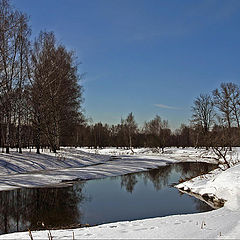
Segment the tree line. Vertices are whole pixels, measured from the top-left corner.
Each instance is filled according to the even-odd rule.
[[[53,32],[40,32],[38,37],[34,41],[30,41],[31,30],[29,26],[29,19],[27,15],[15,9],[8,0],[0,0],[0,113],[0,144],[4,152],[9,153],[10,147],[16,147],[21,154],[23,147],[30,147],[35,146],[38,154],[40,151],[40,146],[49,146],[54,153],[61,145],[71,141],[75,126],[82,121],[81,107],[82,99],[82,88],[78,82],[81,77],[78,73],[78,64],[74,52],[66,50],[66,47],[58,42]]]
[[[116,125],[101,124],[101,122],[89,125],[87,124],[79,126],[77,130],[76,146],[101,147],[113,146],[116,147],[123,147],[131,149],[134,147],[150,147],[155,149],[160,152],[164,152],[164,148],[172,146],[181,147],[193,147],[197,148],[204,147],[207,149],[211,147],[217,154],[225,154],[225,151],[230,150],[234,146],[240,146],[240,86],[234,83],[230,82],[228,83],[223,83],[209,94],[201,94],[194,100],[192,108],[192,116],[188,125],[182,124],[179,129],[171,131],[167,120],[162,119],[157,115],[151,120],[145,122],[143,126],[139,127],[135,120],[133,113],[130,113],[125,119],[121,119],[120,123]]]

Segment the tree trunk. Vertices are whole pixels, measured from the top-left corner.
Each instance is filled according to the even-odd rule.
[[[35,153],[40,154],[40,128],[38,125],[37,132],[36,142],[36,146],[37,152]]]
[[[10,152],[10,123],[9,116],[7,116],[7,120],[6,131],[6,153],[9,154]]]
[[[231,122],[229,114],[227,117],[228,125],[228,135],[229,147],[229,151],[232,151],[232,142],[231,131],[230,133],[231,129]]]
[[[21,136],[22,132],[21,129],[22,131],[21,126],[21,115],[19,111],[18,126],[18,143],[19,153],[22,153],[22,141]]]

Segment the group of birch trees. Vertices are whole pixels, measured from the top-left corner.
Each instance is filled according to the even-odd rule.
[[[23,13],[11,6],[8,0],[0,0],[0,114],[0,144],[4,152],[9,153],[10,147],[17,147],[19,152],[22,153],[22,147],[30,147],[35,146],[38,154],[40,151],[40,146],[49,146],[55,153],[62,143],[71,142],[73,129],[81,119],[81,114],[80,110],[82,99],[82,88],[78,82],[79,78],[76,59],[73,52],[67,50],[63,45],[58,43],[53,32],[41,32],[34,42],[30,41],[31,30],[28,23],[28,17]]]

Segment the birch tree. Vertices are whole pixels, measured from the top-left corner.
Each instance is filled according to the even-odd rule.
[[[47,140],[50,147],[55,153],[60,147],[60,138],[68,126],[76,124],[76,126],[80,115],[80,108],[82,100],[82,87],[78,84],[79,76],[77,72],[77,65],[75,64],[73,52],[67,51],[64,46],[56,43],[56,39],[53,32],[41,32],[37,40],[36,39],[32,53],[32,63],[33,67],[32,82],[32,91],[31,93],[33,105],[34,119],[34,123],[36,131],[36,141],[37,149],[39,149],[41,142],[41,136],[44,135]]]
[[[125,124],[128,138],[129,147],[133,153],[132,145],[133,147],[133,135],[136,133],[137,129],[137,124],[134,118],[134,116],[132,112],[127,116],[127,117],[125,121],[124,120]]]

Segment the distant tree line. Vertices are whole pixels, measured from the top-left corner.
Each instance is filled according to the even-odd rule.
[[[159,151],[163,151],[165,147],[172,145],[172,134],[167,121],[162,119],[157,115],[152,121],[146,122],[142,128],[139,128],[135,120],[133,113],[130,113],[125,119],[121,119],[120,123],[116,125],[111,125],[99,123],[89,125],[87,123],[79,125],[76,134],[76,146],[84,146],[98,148],[108,147],[108,146],[131,149],[133,152],[133,147],[155,147]]]
[[[222,83],[219,88],[213,90],[211,94],[201,94],[194,100],[192,108],[192,117],[189,125],[182,124],[179,129],[171,131],[167,120],[163,120],[160,116],[156,115],[152,120],[145,122],[143,126],[139,127],[134,118],[133,112],[131,113],[117,125],[111,125],[99,123],[89,125],[85,123],[77,128],[76,146],[85,146],[99,148],[110,146],[127,148],[131,149],[134,147],[150,147],[159,152],[164,152],[164,148],[172,146],[180,147],[211,148],[219,155],[224,158],[227,150],[231,150],[233,146],[240,146],[240,88],[237,84],[231,83]]]
[[[58,43],[53,32],[41,32],[34,42],[30,41],[31,30],[28,23],[28,17],[23,13],[11,6],[8,0],[0,0],[0,114],[0,145],[8,154],[10,147],[17,147],[19,152],[22,153],[22,147],[30,147],[35,146],[39,154],[40,152],[40,146],[49,146],[54,153],[62,145],[71,143],[76,126],[82,121],[81,107],[82,99],[82,88],[79,84],[78,65],[73,52],[66,49],[63,45]]]

